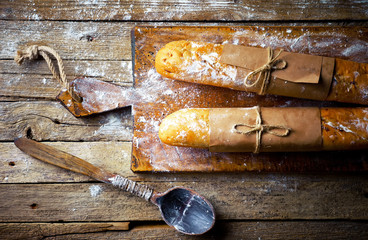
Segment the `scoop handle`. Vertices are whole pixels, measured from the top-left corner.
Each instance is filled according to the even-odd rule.
[[[31,156],[40,160],[48,163],[68,170],[86,175],[95,179],[106,183],[110,183],[119,188],[123,190],[145,199],[148,201],[151,197],[154,190],[144,185],[115,174],[111,173],[92,164],[82,159],[60,150],[50,146],[40,143],[30,139],[24,138],[17,138],[14,142],[17,147],[24,152]]]

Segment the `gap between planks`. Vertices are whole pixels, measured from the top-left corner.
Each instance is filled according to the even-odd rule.
[[[195,237],[198,239],[263,239],[327,239],[365,239],[368,233],[367,222],[345,221],[237,221],[233,222],[225,221],[218,221],[213,229],[204,235]],[[132,222],[129,230],[122,229],[112,230],[104,228],[108,223],[27,223],[18,224],[16,223],[0,223],[0,234],[6,239],[37,239],[50,237],[64,239],[76,239],[80,238],[97,239],[133,239],[193,239],[193,237],[181,234],[164,224]],[[110,224],[127,224],[113,222]],[[78,229],[78,224],[80,224],[81,229]]]

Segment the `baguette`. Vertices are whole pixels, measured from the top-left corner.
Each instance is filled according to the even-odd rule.
[[[351,150],[368,148],[368,108],[320,108],[322,145],[320,150]],[[175,146],[199,148],[210,148],[210,128],[209,117],[210,109],[200,108],[192,108],[190,109],[182,109],[171,114],[164,118],[159,129],[159,137],[163,143]]]
[[[250,90],[244,84],[244,78],[237,74],[237,67],[230,65],[220,63],[220,59],[224,45],[218,44],[195,42],[182,40],[168,43],[163,48],[158,51],[155,61],[155,67],[158,73],[167,78],[201,84],[210,85],[244,91]],[[331,101],[344,102],[362,104],[368,104],[368,64],[354,62],[340,59],[336,59],[333,80],[326,100]]]
[[[173,113],[165,118],[160,125],[159,130],[159,137],[161,140],[163,142],[170,145],[187,147],[202,148],[208,148],[210,136],[209,135],[209,109],[199,108],[194,108],[190,109],[182,109],[178,111]]]

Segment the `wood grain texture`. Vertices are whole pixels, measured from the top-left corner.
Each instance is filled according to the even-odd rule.
[[[12,143],[0,143],[0,150],[1,154],[0,165],[0,183],[30,183],[53,182],[78,182],[93,181],[91,178],[56,167],[29,156],[21,151]],[[125,176],[135,177],[129,169],[131,154],[131,142],[110,142],[50,142],[45,144],[79,157],[95,165],[112,172]]]
[[[320,107],[324,106],[335,107],[342,106],[338,103],[315,101],[268,95],[262,96],[247,92],[209,86],[166,79],[156,72],[154,65],[155,54],[167,43],[182,39],[215,43],[224,43],[263,47],[282,48],[286,51],[341,58],[364,62],[368,61],[367,54],[357,49],[364,49],[368,44],[368,28],[289,27],[182,27],[136,27],[134,33],[135,50],[134,61],[134,86],[137,95],[141,96],[141,101],[133,106],[134,118],[134,128],[132,170],[136,172],[147,172],[151,171],[168,172],[198,172],[241,171],[313,172],[320,171],[368,171],[367,162],[368,156],[365,151],[355,152],[335,152],[281,153],[221,153],[211,152],[206,149],[200,149],[170,146],[161,142],[157,133],[161,122],[167,115],[183,108],[253,107],[257,105],[264,107],[304,107],[309,106]]]
[[[297,185],[312,182],[321,182],[325,181],[343,185],[347,184],[344,178],[350,178],[351,182],[364,181],[364,175],[354,177],[350,174],[335,174],[315,173],[311,174],[285,173],[250,172],[242,173],[212,173],[208,174],[198,173],[190,173],[192,174],[180,173],[150,174],[135,174],[130,169],[131,152],[132,146],[131,142],[98,141],[96,142],[43,142],[46,144],[67,152],[79,157],[91,163],[110,171],[137,181],[172,182],[200,182],[204,181],[212,183],[215,185],[221,182],[243,181],[256,182],[266,182],[268,181],[277,182],[282,185],[286,185],[290,184],[289,189]],[[0,146],[1,157],[0,162],[0,183],[57,183],[80,182],[87,182],[93,180],[80,174],[70,172],[43,162],[29,156],[22,152],[11,142],[2,142]]]
[[[63,60],[101,60],[112,61],[131,60],[131,42],[130,33],[133,27],[138,25],[163,27],[172,26],[220,26],[242,26],[246,25],[251,26],[265,26],[269,25],[284,26],[319,26],[323,25],[332,27],[341,25],[362,26],[368,26],[366,22],[361,23],[347,22],[332,22],[327,24],[323,23],[286,22],[278,23],[260,22],[262,23],[252,22],[243,23],[223,22],[145,22],[96,22],[88,21],[84,22],[64,21],[10,21],[0,20],[0,27],[3,33],[0,37],[0,59],[13,59],[17,50],[23,50],[27,45],[38,44],[46,45],[53,48],[58,51]],[[339,39],[341,44],[345,43],[344,38]],[[318,45],[318,42],[313,43]]]
[[[316,20],[367,20],[367,14],[365,1],[357,0],[347,2],[334,0],[305,2],[300,0],[296,1],[287,0],[274,2],[264,1],[235,1],[231,0],[221,1],[148,1],[142,0],[133,2],[129,1],[68,1],[64,0],[52,1],[31,1],[24,0],[15,2],[11,1],[2,2],[0,14],[1,19],[22,20],[110,20],[137,21],[167,21],[171,20],[180,21],[250,21],[261,20],[265,21]]]
[[[55,79],[54,79],[44,60],[41,59],[34,62],[25,62],[22,66],[18,66],[13,60],[0,60],[0,95],[4,98],[29,98],[54,99],[61,92],[61,84]],[[132,86],[132,76],[131,61],[76,61],[64,61],[65,71],[68,81],[71,81],[75,78],[81,76],[92,77],[121,86]]]
[[[98,181],[108,183],[112,182],[109,179],[114,177],[115,175],[84,160],[59,149],[27,138],[23,136],[22,138],[18,138],[13,142],[20,150],[29,155],[42,161],[59,167],[67,170],[85,175],[90,177]]]
[[[131,23],[120,24],[116,23],[74,22],[32,22],[26,21],[22,22],[6,21],[0,21],[0,29],[2,29],[3,35],[0,39],[0,43],[2,47],[0,51],[0,59],[13,59],[17,50],[23,50],[27,46],[35,44],[49,46],[56,50],[64,60],[105,60],[112,61],[131,60],[130,30],[135,25]]]
[[[84,22],[62,21],[8,21],[0,20],[0,27],[3,33],[0,37],[0,59],[14,59],[17,50],[24,50],[27,46],[35,44],[40,45],[45,45],[54,48],[59,54],[63,60],[80,61],[86,60],[99,61],[128,61],[132,59],[131,54],[131,42],[130,33],[133,27],[137,25],[160,26],[191,25],[189,26],[212,25],[217,26],[219,23],[202,23],[198,22],[194,23],[151,22],[145,23],[117,22]],[[225,23],[223,24],[233,26],[240,24],[232,23]],[[78,68],[78,72],[84,70]]]
[[[4,239],[37,239],[56,238],[60,237],[65,239],[69,236],[74,236],[77,234],[94,234],[102,232],[103,233],[109,231],[124,231],[129,230],[129,222],[106,222],[104,223],[28,223],[24,224],[16,223],[0,223],[0,236]]]
[[[160,192],[175,186],[182,186],[190,188],[198,192],[212,203],[215,209],[217,220],[261,219],[265,220],[320,219],[340,219],[363,220],[368,218],[368,199],[366,195],[368,191],[367,181],[359,181],[353,178],[340,181],[330,181],[312,182],[302,181],[284,184],[277,181],[253,182],[239,181],[235,180],[215,183],[211,182],[144,182],[149,186]],[[58,221],[154,221],[162,220],[157,207],[150,203],[127,193],[122,192],[110,185],[101,183],[69,183],[59,184],[0,184],[0,192],[6,192],[6,197],[0,199],[0,222],[42,222],[46,219],[53,222]]]
[[[69,81],[77,77],[84,76],[96,78],[119,85],[125,85],[133,82],[132,71],[132,65],[131,61],[114,61],[68,60],[64,60],[63,63],[65,72]],[[28,75],[31,77],[41,78],[41,76],[51,78],[52,75],[45,61],[41,57],[38,60],[30,62],[31,61],[26,61],[21,65],[16,64],[14,60],[0,60],[0,74],[17,75]]]
[[[130,141],[132,134],[132,121],[130,113],[130,109],[126,108],[86,118],[76,118],[58,102],[40,101],[32,102],[0,102],[0,141],[13,141],[16,137],[29,136],[36,140],[44,140],[59,141],[63,139],[67,141]]]
[[[200,173],[190,173],[192,174],[180,173],[150,174],[137,174],[130,171],[132,143],[130,142],[101,141],[91,142],[59,142],[43,142],[46,144],[72,154],[107,170],[136,181],[163,182],[169,182],[173,184],[176,182],[209,182],[215,186],[219,184],[226,184],[233,181],[265,183],[269,181],[285,186],[286,191],[300,185],[303,185],[314,182],[333,182],[337,185],[344,185],[361,181],[366,181],[364,175],[354,176],[350,174],[335,174],[315,173],[311,174],[285,173],[250,172],[242,173],[210,173],[206,174]],[[11,142],[2,142],[0,145],[0,151],[2,154],[0,160],[0,183],[57,183],[88,182],[93,181],[92,179],[77,173],[73,173],[40,161],[22,152]],[[345,178],[349,178],[350,183],[346,182]]]
[[[291,221],[287,222],[273,221],[252,221],[238,222],[221,222],[215,225],[214,229],[202,236],[186,236],[177,232],[166,225],[160,224],[154,224],[146,225],[137,223],[133,223],[131,228],[128,232],[128,222],[86,223],[0,223],[0,235],[5,239],[11,239],[15,240],[22,239],[64,239],[68,240],[75,239],[152,239],[232,239],[248,239],[252,240],[267,239],[282,239],[286,240],[299,239],[324,239],[328,240],[339,239],[366,239],[367,233],[367,222],[345,221],[336,221],[338,222],[324,221],[315,222],[307,221]]]
[[[236,1],[110,1],[22,0],[16,1],[6,0],[0,2],[0,127],[0,233],[0,239],[257,239],[367,239],[367,178],[364,174],[286,173],[249,172],[227,173],[173,173],[157,174],[133,173],[130,169],[133,123],[132,115],[138,110],[126,108],[83,119],[76,119],[57,102],[53,100],[59,90],[43,61],[18,66],[12,61],[16,51],[34,43],[47,45],[56,49],[64,60],[69,80],[81,75],[91,76],[120,85],[132,86],[131,28],[138,25],[157,26],[252,26],[266,25],[307,26],[368,26],[367,3],[361,0],[345,1],[330,0],[326,1]],[[36,140],[51,141],[46,143],[76,155],[95,164],[138,181],[145,182],[162,191],[171,186],[182,185],[195,189],[213,202],[219,217],[214,229],[206,235],[194,237],[182,235],[164,224],[156,207],[104,184],[92,182],[90,178],[43,163],[20,152],[13,144],[14,137],[30,135]],[[338,35],[334,44],[341,57],[359,60],[367,47],[364,42],[356,42],[352,48],[349,39]],[[331,54],[331,46],[325,47],[321,40],[326,38],[312,34],[290,43],[296,50],[310,51],[316,48],[326,49],[326,55]],[[275,40],[282,39],[288,35],[279,35]],[[353,160],[366,160],[352,155]],[[265,98],[270,105],[274,98]],[[342,161],[340,167],[350,164]],[[208,39],[199,33],[198,38]],[[164,102],[166,96],[158,99]],[[150,105],[154,110],[157,105]]]

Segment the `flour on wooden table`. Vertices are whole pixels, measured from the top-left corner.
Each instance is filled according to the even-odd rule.
[[[108,114],[104,119],[103,117],[103,122],[99,129],[94,132],[94,136],[115,135],[122,136],[122,138],[130,138],[131,134],[131,129],[128,129],[130,128],[126,126],[130,125],[122,119],[121,115],[117,114]]]
[[[89,187],[90,193],[92,197],[96,197],[100,195],[103,191],[103,188],[101,186],[97,185],[93,185]]]

